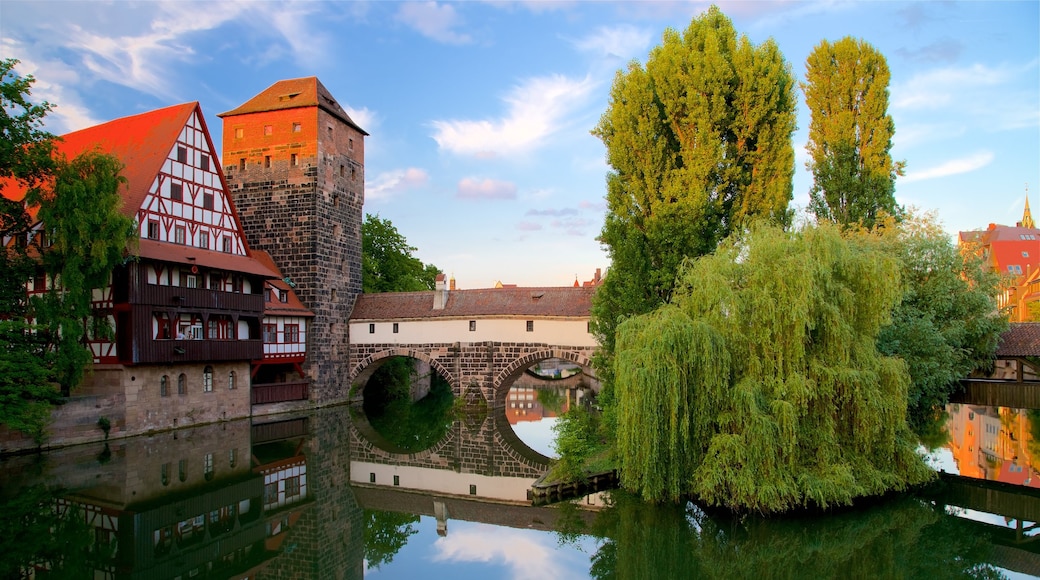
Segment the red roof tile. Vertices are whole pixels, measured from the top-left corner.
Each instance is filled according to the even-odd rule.
[[[250,256],[244,256],[202,249],[197,247],[157,241],[148,239],[139,239],[139,257],[180,264],[192,264],[212,268],[257,275],[270,279],[280,278],[279,274]]]
[[[434,291],[395,293],[363,294],[358,297],[351,315],[351,320],[371,320],[503,316],[559,317],[589,317],[591,308],[591,299],[596,289],[585,287],[547,287],[531,288],[504,288],[448,291],[447,303],[443,309],[434,310]]]
[[[367,136],[366,132],[354,122],[317,78],[312,76],[278,81],[236,109],[218,114],[221,118],[253,113],[308,107],[318,107],[338,118]]]
[[[1005,358],[1029,356],[1040,356],[1040,323],[1011,323],[1008,331],[1001,335],[996,353],[997,358]]]

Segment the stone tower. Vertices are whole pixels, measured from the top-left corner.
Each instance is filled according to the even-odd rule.
[[[364,195],[364,138],[368,134],[353,121],[316,77],[279,81],[234,110],[219,115],[223,120],[223,162],[228,186],[251,248],[268,251],[294,286],[298,297],[315,315],[307,332],[307,358],[303,369],[311,380],[310,401],[317,406],[346,400],[349,387],[346,377],[348,319],[356,297],[361,291],[361,230]]]

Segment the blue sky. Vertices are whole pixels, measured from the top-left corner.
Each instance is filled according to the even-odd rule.
[[[216,115],[238,106],[277,80],[316,75],[370,136],[366,141],[366,211],[391,220],[424,260],[455,276],[460,288],[488,287],[499,281],[524,285],[568,285],[610,264],[596,237],[603,223],[606,167],[603,144],[589,133],[605,109],[614,73],[634,58],[642,62],[668,26],[681,30],[709,5],[702,2],[211,2],[71,2],[3,0],[0,4],[0,57],[20,59],[19,72],[37,77],[33,96],[56,104],[46,128],[59,134],[111,119],[188,101],[199,101],[219,150],[221,124]],[[738,30],[757,44],[774,37],[797,78],[804,79],[806,57],[819,40],[855,36],[870,42],[886,56],[892,73],[890,110],[896,122],[893,158],[907,160],[907,175],[897,182],[898,202],[935,212],[950,232],[986,227],[989,222],[1012,224],[1020,218],[1028,184],[1034,211],[1040,210],[1040,2],[849,2],[835,1],[719,2]],[[805,207],[811,182],[804,168],[809,113],[799,105],[793,205]]]

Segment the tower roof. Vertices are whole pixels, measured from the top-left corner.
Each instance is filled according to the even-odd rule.
[[[1035,228],[1035,224],[1031,215],[1029,206],[1028,197],[1026,197],[1025,201],[1025,205],[1021,226],[1025,228]]]
[[[246,114],[309,107],[317,107],[338,118],[363,134],[367,136],[367,132],[354,122],[318,79],[315,76],[278,81],[240,106],[230,111],[218,114],[222,118]]]

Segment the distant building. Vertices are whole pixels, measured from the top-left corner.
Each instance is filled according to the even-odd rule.
[[[985,267],[1006,277],[1011,285],[998,298],[998,307],[1007,310],[1010,321],[1018,322],[1031,320],[1029,303],[1040,302],[1040,229],[1035,227],[1027,198],[1022,220],[1014,226],[1007,226],[990,223],[986,230],[963,231],[959,233],[959,244],[964,251],[972,252],[983,259]]]

